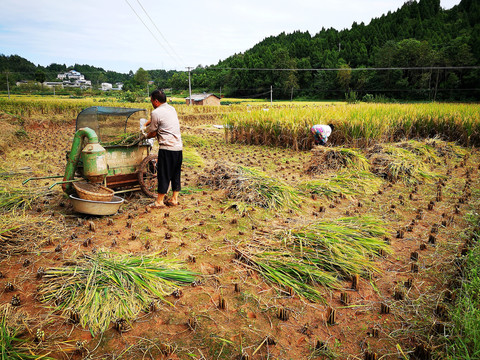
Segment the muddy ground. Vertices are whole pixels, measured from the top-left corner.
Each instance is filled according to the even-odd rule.
[[[461,155],[444,154],[439,162],[428,164],[429,169],[442,177],[412,185],[384,180],[375,194],[331,199],[316,195],[303,195],[298,209],[269,210],[257,207],[242,213],[230,207],[225,191],[198,185],[198,179],[219,162],[253,167],[294,187],[303,181],[325,178],[336,171],[326,169],[311,175],[307,170],[312,163],[312,152],[296,152],[286,149],[225,143],[224,132],[208,124],[196,126],[182,125],[186,148],[202,158],[184,164],[182,179],[183,189],[179,206],[152,210],[145,207],[152,201],[138,192],[124,195],[126,201],[118,214],[106,218],[76,214],[58,185],[50,195],[34,202],[31,209],[3,213],[4,222],[21,224],[22,244],[14,248],[2,248],[0,255],[0,305],[10,304],[14,295],[19,295],[22,303],[14,310],[25,315],[26,331],[22,334],[38,349],[47,349],[54,358],[63,359],[323,359],[394,359],[440,353],[451,324],[445,314],[455,293],[455,280],[464,239],[462,235],[467,225],[464,216],[470,211],[469,200],[479,190],[478,174],[479,154],[473,149],[465,149]],[[174,306],[160,302],[155,312],[142,313],[127,332],[118,332],[113,325],[104,333],[93,337],[88,330],[69,322],[37,298],[37,287],[44,281],[36,275],[39,268],[59,267],[86,254],[99,251],[137,255],[158,253],[162,256],[185,260],[185,267],[199,274],[198,281],[167,298]],[[384,241],[391,243],[391,251],[374,260],[381,272],[359,278],[359,285],[353,290],[351,279],[344,279],[340,289],[323,291],[325,303],[313,303],[268,282],[235,257],[235,249],[245,244],[256,243],[282,229],[287,229],[296,224],[367,214],[386,221],[389,234]],[[21,182],[27,177],[62,174],[65,167],[65,153],[70,147],[75,127],[74,122],[54,123],[42,118],[27,119],[22,131],[14,118],[3,115],[1,166],[3,187],[22,188]],[[27,185],[32,192],[45,188],[55,180],[43,180]],[[42,342],[33,341],[37,328],[46,332]],[[328,323],[329,308],[335,309],[334,324]],[[278,311],[283,308],[289,315],[280,320]],[[341,303],[341,293],[347,293],[348,303]],[[14,291],[7,291],[6,283],[14,284]],[[223,310],[219,304],[221,298],[225,303]]]

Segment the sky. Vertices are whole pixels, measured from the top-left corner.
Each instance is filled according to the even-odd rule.
[[[237,53],[243,53],[267,37],[297,31],[309,31],[312,36],[318,33],[323,28],[349,29],[353,22],[368,24],[372,19],[397,10],[406,0],[264,0],[245,0],[241,1],[217,0],[191,1],[163,0],[0,0],[0,54],[21,56],[37,65],[47,66],[52,63],[69,65],[86,64],[121,73],[135,72],[141,67],[146,70],[158,69],[175,70],[185,70],[189,67],[216,65],[219,61]],[[458,4],[461,0],[441,0],[441,8],[448,9]]]

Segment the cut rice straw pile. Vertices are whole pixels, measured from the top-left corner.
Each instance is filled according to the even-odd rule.
[[[388,145],[378,145],[371,149],[370,162],[372,166],[371,169],[373,173],[392,182],[402,181],[405,184],[416,184],[422,181],[430,182],[441,177],[429,169],[426,163],[426,159],[430,159],[424,152],[418,155],[419,150],[418,146],[413,152],[406,148]]]
[[[324,196],[330,199],[344,195],[348,197],[353,197],[358,195],[371,194],[376,193],[382,184],[382,180],[378,177],[369,172],[363,171],[344,171],[337,174],[333,175],[326,179],[322,179],[309,181],[300,184],[301,189],[311,194],[316,194]]]
[[[218,163],[204,175],[199,178],[198,185],[205,185],[210,186],[215,189],[224,189],[227,193],[227,197],[234,200],[238,200],[261,207],[273,209],[277,209],[286,207],[297,208],[299,201],[298,192],[291,187],[275,178],[271,177],[260,171],[252,168],[240,166],[223,164]]]
[[[306,172],[312,174],[321,174],[329,170],[336,170],[345,169],[361,171],[368,171],[370,165],[365,156],[358,151],[353,149],[338,147],[324,147],[318,146],[312,150],[312,155],[308,166]]]
[[[329,288],[340,287],[339,278],[344,278],[354,274],[361,274],[367,272],[378,272],[377,268],[370,258],[378,255],[381,250],[388,252],[388,246],[383,239],[387,232],[383,223],[370,217],[349,217],[330,221],[321,221],[283,232],[274,239],[266,239],[263,246],[237,249],[236,254],[237,259],[258,272],[269,281],[312,301],[322,301],[322,295],[316,286],[320,285]]]
[[[59,221],[54,221],[51,217],[46,218],[38,216],[20,215],[13,216],[7,215],[0,215],[0,259],[5,256],[9,256],[17,254],[32,252],[39,248],[43,243],[47,242],[52,243],[62,239],[66,227]]]
[[[21,209],[29,209],[40,199],[44,197],[53,195],[56,191],[39,188],[35,190],[29,189],[21,189],[1,187],[0,190],[0,212],[14,212]]]
[[[158,257],[158,254],[141,257],[109,257],[100,253],[83,261],[75,266],[46,270],[44,277],[45,283],[39,288],[39,294],[42,301],[55,303],[55,308],[71,318],[73,313],[77,313],[80,324],[84,327],[88,326],[92,335],[107,330],[111,322],[120,319],[130,322],[143,310],[147,310],[150,304],[158,299],[162,300],[181,285],[189,284],[195,280],[194,274],[187,270],[180,269],[178,261]]]
[[[42,351],[41,346],[36,345],[31,341],[29,341],[21,337],[27,332],[26,325],[26,319],[27,315],[13,308],[13,306],[9,304],[4,304],[0,306],[0,360],[6,360],[15,359],[20,360],[25,359],[42,359],[49,360],[53,358],[47,357],[48,354],[42,355],[38,353]]]

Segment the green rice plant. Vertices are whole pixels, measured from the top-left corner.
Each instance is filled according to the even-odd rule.
[[[112,321],[120,319],[130,322],[143,310],[147,309],[150,303],[158,299],[165,301],[164,297],[180,286],[193,282],[195,278],[194,273],[179,268],[180,263],[175,260],[161,258],[156,254],[150,256],[110,257],[103,253],[99,253],[80,262],[74,266],[46,270],[44,276],[45,282],[39,289],[40,299],[44,302],[54,303],[54,308],[66,315],[77,312],[80,324],[84,327],[89,327],[92,335],[106,330]]]
[[[366,216],[362,217],[347,217],[329,221],[323,220],[301,228],[289,230],[279,237],[290,248],[294,249],[318,267],[330,272],[337,272],[344,275],[358,274],[364,271],[378,271],[374,264],[368,260],[368,256],[375,255],[381,250],[387,251],[388,247],[382,239],[387,233],[382,223],[372,217]]]
[[[0,212],[14,212],[17,210],[22,209],[26,210],[31,208],[39,199],[43,197],[52,195],[55,193],[53,190],[39,189],[24,189],[1,187],[0,190]]]
[[[203,147],[207,145],[208,141],[202,137],[197,135],[192,134],[188,134],[184,133],[186,134],[182,134],[182,141],[186,149],[190,146],[195,147]]]
[[[372,194],[377,193],[383,181],[369,172],[363,171],[354,171],[348,170],[330,176],[326,179],[313,180],[301,183],[299,186],[301,190],[312,194],[316,194],[324,196],[329,199],[344,195],[348,197],[352,197],[364,194]]]
[[[205,163],[203,158],[199,155],[198,151],[195,148],[187,147],[183,149],[183,165],[189,167],[204,167]]]
[[[289,251],[285,249],[275,247],[275,244],[269,244],[273,249],[269,251],[259,251],[251,254],[237,250],[237,258],[250,268],[260,273],[268,281],[285,289],[292,289],[293,292],[311,301],[319,302],[324,300],[320,291],[316,286],[334,287],[338,285],[338,281],[335,276],[321,269],[310,263],[301,257],[297,257]]]
[[[141,141],[139,135],[139,133],[121,133],[123,134],[116,135],[114,140],[107,142],[102,142],[103,147],[104,146],[132,146],[137,144]]]
[[[432,138],[427,140],[426,138],[425,143],[433,148],[438,157],[457,158],[463,158],[467,154],[467,150],[458,145],[453,142],[442,141],[441,139],[437,138]]]
[[[387,232],[382,222],[370,217],[364,217],[351,217],[343,218],[332,221],[321,221],[285,231],[278,234],[275,239],[266,240],[263,245],[256,249],[237,250],[237,258],[251,268],[257,271],[269,281],[286,289],[290,289],[299,295],[312,301],[322,301],[322,295],[316,286],[320,285],[329,288],[339,287],[339,278],[355,274],[360,274],[366,271],[373,272],[379,271],[371,259],[382,251],[389,252],[388,246],[383,239]]]
[[[15,316],[14,311],[10,304],[5,304],[0,307],[0,360],[8,360],[39,359],[43,359],[48,360],[52,359],[47,354],[43,355],[38,354],[38,351],[34,343],[20,337],[24,331],[24,326],[17,323],[14,318]]]
[[[416,140],[410,140],[408,141],[399,143],[396,145],[400,148],[406,149],[422,160],[423,162],[430,163],[434,163],[440,160],[440,159],[434,147],[432,147],[429,143],[425,142],[421,142]]]

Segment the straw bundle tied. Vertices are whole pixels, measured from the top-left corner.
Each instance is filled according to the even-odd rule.
[[[53,302],[55,309],[68,316],[73,311],[77,311],[80,324],[84,327],[89,327],[91,333],[95,334],[107,330],[111,322],[117,319],[123,319],[128,322],[134,319],[142,310],[146,310],[151,302],[159,299],[165,301],[164,297],[170,294],[181,285],[189,284],[195,280],[194,274],[187,270],[180,269],[180,262],[163,258],[159,258],[157,254],[141,257],[110,257],[101,253],[85,259],[74,266],[46,270],[44,277],[45,281],[39,290],[40,299],[45,302]]]
[[[370,217],[364,217],[351,217],[343,218],[332,221],[321,221],[281,232],[275,238],[267,239],[260,245],[255,247],[245,246],[236,250],[237,259],[247,266],[257,271],[268,280],[286,289],[290,288],[300,296],[313,301],[322,301],[322,296],[316,285],[320,285],[330,288],[339,287],[339,280],[349,275],[380,271],[369,258],[379,254],[380,250],[389,252],[388,245],[382,240],[387,232],[382,222]]]

